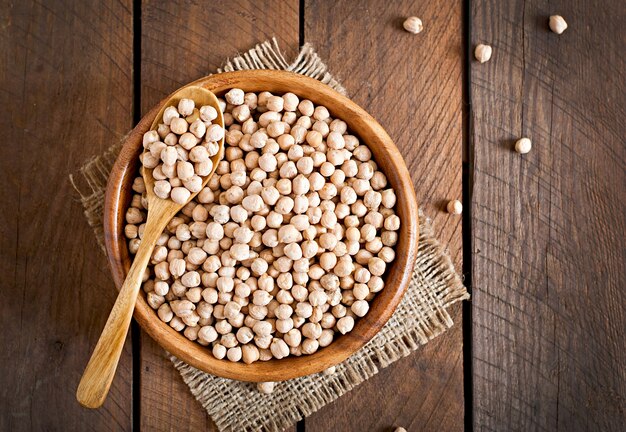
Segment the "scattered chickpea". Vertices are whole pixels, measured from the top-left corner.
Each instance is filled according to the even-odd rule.
[[[423,29],[423,24],[421,19],[417,17],[413,16],[408,18],[404,21],[403,26],[406,31],[411,33],[416,34],[420,33]]]
[[[474,54],[475,54],[475,58],[481,63],[485,63],[485,62],[489,61],[492,55],[492,48],[490,45],[482,44],[478,44],[475,49]]]
[[[265,394],[270,394],[274,391],[275,383],[273,382],[260,382],[258,383],[257,384],[257,389],[260,393]]]
[[[552,15],[549,19],[549,26],[552,32],[561,35],[568,27],[567,23],[563,17],[559,15]]]
[[[460,215],[462,213],[463,207],[462,203],[458,200],[453,200],[449,202],[448,201],[447,208],[448,213],[456,215]]]
[[[532,143],[530,139],[525,137],[516,141],[515,146],[515,151],[520,154],[525,154],[529,153],[532,147]]]
[[[336,366],[331,366],[323,371],[323,375],[328,375],[326,376],[334,375],[336,372]]]

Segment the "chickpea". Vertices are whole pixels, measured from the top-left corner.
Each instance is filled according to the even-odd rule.
[[[349,255],[343,255],[338,261],[333,270],[335,274],[339,277],[345,277],[351,274],[354,270],[354,265]]]
[[[361,317],[365,316],[367,313],[369,309],[369,304],[367,301],[363,300],[357,300],[352,304],[351,309],[351,310],[356,316]]]
[[[383,206],[389,209],[393,208],[395,205],[396,201],[396,197],[394,191],[391,189],[387,189],[382,192],[381,191],[382,196],[382,200],[381,202]]]
[[[251,344],[246,344],[241,347],[242,355],[242,359],[244,363],[249,364],[253,363],[259,360],[260,357],[259,350],[255,345]],[[267,389],[263,391],[268,391]]]
[[[309,294],[309,302],[311,306],[320,306],[326,303],[328,299],[328,298],[325,292],[321,291],[314,291]]]
[[[281,359],[289,355],[289,348],[285,341],[281,339],[274,338],[271,343],[270,348],[271,354],[277,359]]]
[[[398,235],[396,232],[388,231],[384,231],[381,236],[381,238],[383,245],[391,247],[396,245],[397,243]]]
[[[338,320],[336,325],[338,330],[341,334],[345,334],[349,332],[353,329],[354,325],[354,320],[355,319],[350,316],[344,316]]]
[[[325,347],[329,345],[333,342],[334,336],[334,331],[329,328],[325,328],[322,332],[320,336],[317,341],[318,341],[320,347]]]
[[[303,325],[301,332],[304,337],[312,339],[318,339],[320,336],[323,330],[321,325],[317,323],[307,323]]]
[[[386,263],[382,259],[375,257],[374,257],[369,260],[368,264],[368,268],[371,274],[377,276],[381,276],[385,271],[386,267]]]
[[[243,104],[233,108],[232,113],[231,113],[234,119],[239,122],[243,122],[250,118],[251,113],[250,109],[247,105]]]
[[[385,263],[392,263],[395,258],[395,252],[392,248],[385,246],[383,247],[382,247],[378,253],[378,257],[382,259]]]
[[[284,197],[279,198],[275,205],[275,211],[280,214],[285,215],[290,213],[293,209],[294,205],[294,201],[291,197],[287,196],[282,196]]]
[[[319,346],[319,342],[316,340],[307,338],[303,341],[301,346],[302,348],[302,352],[306,354],[312,354],[318,350]]]

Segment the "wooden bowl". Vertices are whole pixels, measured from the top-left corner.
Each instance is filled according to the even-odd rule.
[[[353,331],[334,340],[332,344],[313,354],[263,362],[259,361],[249,365],[216,359],[209,349],[187,339],[158,318],[157,314],[146,302],[145,293],[141,292],[136,305],[134,316],[144,330],[166,350],[192,366],[211,374],[244,381],[281,381],[319,372],[343,361],[366,344],[386,323],[400,301],[408,285],[417,253],[418,231],[418,208],[410,175],[399,151],[384,129],[365,111],[350,100],[314,79],[286,71],[255,70],[218,74],[203,78],[191,84],[202,86],[219,95],[234,87],[249,91],[291,92],[327,107],[332,116],[346,121],[349,130],[369,146],[379,167],[386,175],[397,196],[396,210],[401,222],[395,260],[385,274],[385,287],[373,300],[368,314],[356,322]],[[115,283],[119,289],[131,265],[123,230],[125,213],[133,193],[131,187],[133,180],[138,174],[138,157],[142,149],[142,136],[148,129],[166,98],[149,112],[127,136],[110,176],[106,193],[104,225],[106,248]]]

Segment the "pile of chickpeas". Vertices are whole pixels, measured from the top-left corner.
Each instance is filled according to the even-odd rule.
[[[143,137],[143,146],[145,150],[139,158],[145,168],[151,169],[154,180],[154,194],[162,199],[170,199],[179,204],[185,204],[189,199],[192,193],[198,193],[202,188],[203,178],[209,175],[213,169],[212,157],[219,153],[219,141],[223,139],[225,132],[221,125],[212,122],[218,118],[218,111],[212,106],[201,106],[198,110],[193,100],[184,98],[179,101],[178,107],[170,106],[164,110],[162,118],[163,123],[159,124],[157,130],[148,131]]]
[[[370,149],[349,133],[345,122],[331,117],[327,108],[299,98],[295,94],[245,93],[239,89],[231,89],[220,102],[225,124],[225,156],[208,182],[166,227],[155,247],[143,284],[148,302],[162,320],[191,340],[211,348],[215,358],[248,363],[311,354],[332,343],[337,335],[352,331],[355,320],[368,314],[369,303],[385,286],[383,276],[389,264],[394,260],[400,219],[395,213],[396,195],[372,157]],[[146,216],[145,184],[140,176],[133,183],[134,197],[126,215],[125,231],[131,254],[136,252],[140,244]],[[168,147],[180,145],[161,127],[157,133],[161,139],[171,137]]]

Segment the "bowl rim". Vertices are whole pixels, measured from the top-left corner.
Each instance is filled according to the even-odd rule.
[[[295,94],[303,94],[317,104],[331,105],[346,112],[338,115],[361,140],[369,145],[376,161],[383,153],[393,170],[384,172],[397,195],[396,210],[402,220],[396,252],[403,250],[402,254],[397,253],[393,264],[385,274],[385,288],[371,301],[369,313],[356,321],[354,329],[346,335],[340,335],[328,346],[311,355],[291,356],[281,360],[259,361],[249,364],[216,359],[210,349],[190,340],[159,319],[155,311],[146,303],[145,294],[141,289],[135,308],[134,317],[140,325],[161,347],[181,360],[207,373],[231,379],[254,382],[287,380],[319,372],[342,362],[361,348],[379,332],[394,312],[406,291],[417,255],[419,230],[418,207],[411,177],[400,152],[388,134],[376,120],[356,103],[315,79],[291,72],[274,70],[249,70],[216,74],[201,78],[182,87],[194,85],[204,87],[219,94],[226,88],[239,87],[247,91],[281,91],[275,87],[286,87],[284,82],[297,84]],[[119,291],[130,266],[130,259],[123,230],[125,211],[132,193],[130,187],[138,171],[138,156],[141,150],[141,137],[149,128],[158,111],[168,98],[166,97],[148,112],[125,138],[110,175],[105,194],[104,225],[105,248],[115,284]],[[349,126],[359,123],[357,129],[364,129],[369,133],[366,138]],[[329,108],[331,114],[338,110]],[[346,117],[354,117],[350,122]]]

